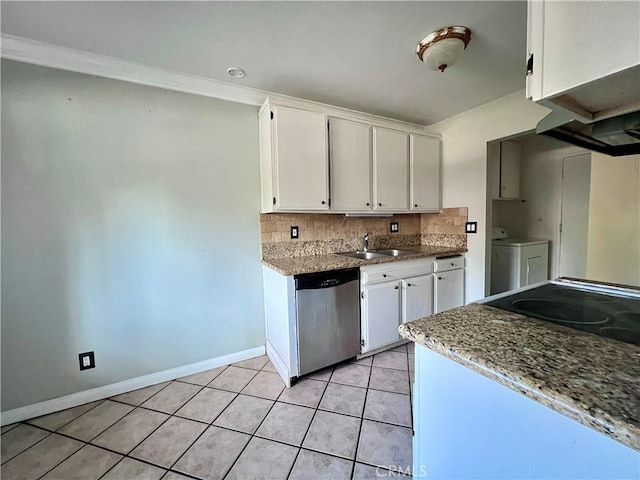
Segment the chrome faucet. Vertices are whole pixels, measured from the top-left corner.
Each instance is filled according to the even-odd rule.
[[[367,252],[369,247],[369,234],[368,232],[364,235],[363,240],[362,247],[362,251]]]

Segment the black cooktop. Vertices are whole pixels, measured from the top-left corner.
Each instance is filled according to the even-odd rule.
[[[540,319],[546,321],[620,341],[640,346],[640,298],[592,291],[555,283],[551,283],[486,302],[486,305]]]

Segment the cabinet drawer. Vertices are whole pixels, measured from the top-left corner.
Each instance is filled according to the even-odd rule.
[[[453,257],[437,259],[433,262],[434,272],[439,272],[451,270],[464,268],[464,256],[457,256]]]
[[[362,285],[366,285],[374,283],[389,281],[398,280],[419,275],[429,274],[433,272],[433,257],[429,258],[423,258],[369,266],[361,267],[361,281]]]

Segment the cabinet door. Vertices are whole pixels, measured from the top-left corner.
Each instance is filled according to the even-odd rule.
[[[500,198],[518,198],[520,195],[520,145],[512,141],[503,141],[501,144],[500,179]]]
[[[526,282],[524,286],[530,285],[536,283],[543,281],[547,279],[547,259],[540,256],[530,257],[526,259]]]
[[[351,211],[368,211],[372,210],[371,189],[372,150],[371,145],[371,127],[363,124],[346,120],[331,118],[329,131],[330,145],[331,206],[332,210]]]
[[[362,353],[372,350],[393,342],[399,340],[398,328],[401,320],[400,311],[400,282],[390,282],[364,287],[364,295],[362,313],[362,333],[364,341],[362,348]]]
[[[640,2],[611,2],[605,1],[583,2],[568,2],[544,1],[543,21],[543,62],[542,97],[546,98],[638,65],[640,57]],[[622,87],[618,86],[617,95]],[[635,82],[638,78],[636,73]]]
[[[374,169],[373,173],[374,179],[374,211],[400,212],[408,210],[408,190],[409,184],[408,179],[409,175],[408,134],[396,131],[374,127]]]
[[[527,25],[527,66],[526,89],[526,97],[534,101],[541,99],[542,95],[542,74],[544,23],[544,4],[542,1],[528,0]]]
[[[492,246],[491,283],[490,294],[492,295],[516,288],[517,276],[516,260],[514,258],[514,248],[506,246]]]
[[[328,209],[328,178],[327,117],[322,114],[278,107],[274,108],[273,131],[275,144],[273,168],[274,172],[275,210],[291,210],[320,211]]]
[[[410,137],[410,210],[415,211],[428,211],[433,212],[441,210],[440,147],[440,140],[435,138],[411,134]]]
[[[437,313],[464,305],[464,269],[458,269],[435,274],[435,300],[434,311]]]
[[[433,286],[433,275],[429,274],[408,279],[402,281],[403,297],[402,322],[405,323],[433,314],[433,295],[434,291]]]

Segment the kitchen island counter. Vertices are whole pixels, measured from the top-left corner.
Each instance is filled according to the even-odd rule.
[[[640,347],[572,330],[532,318],[480,304],[471,304],[399,326],[401,335],[523,395],[572,419],[596,430],[635,450],[640,450]]]
[[[358,268],[363,266],[407,260],[428,257],[438,257],[462,254],[467,252],[466,248],[439,246],[435,246],[415,245],[417,246],[398,247],[407,250],[415,251],[415,254],[405,255],[398,257],[387,256],[379,257],[367,260],[357,259],[338,254],[312,255],[294,257],[276,258],[262,260],[262,264],[283,275],[294,275],[351,268]]]

